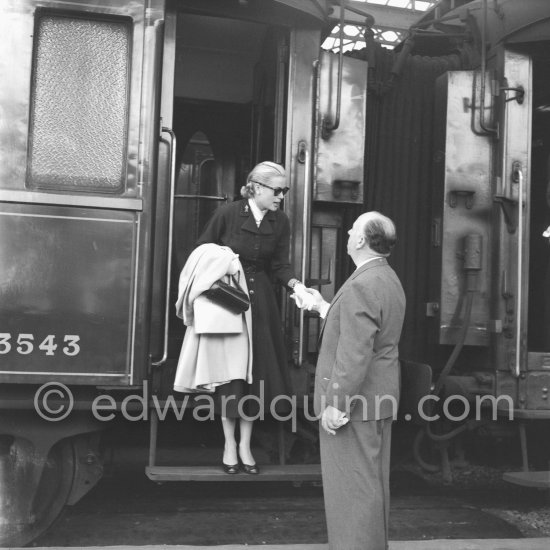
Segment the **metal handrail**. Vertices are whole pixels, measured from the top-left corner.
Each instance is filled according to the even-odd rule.
[[[162,127],[161,133],[166,133],[170,135],[170,195],[169,210],[168,233],[167,267],[166,284],[165,309],[164,329],[163,350],[163,354],[160,360],[152,362],[152,365],[156,367],[160,366],[166,362],[168,355],[169,312],[171,285],[173,234],[175,193],[176,167],[176,137],[174,131],[167,127]]]
[[[336,110],[334,121],[330,121],[327,117],[323,121],[322,138],[327,139],[330,133],[338,128],[340,124],[341,106],[342,84],[343,61],[344,39],[344,33],[343,29],[344,25],[344,0],[340,0],[340,18],[339,29],[340,47],[338,57],[337,89]]]
[[[229,196],[225,195],[220,196],[210,195],[204,195],[184,194],[177,194],[173,196],[177,199],[201,199],[208,200],[227,201]]]
[[[519,378],[521,369],[521,346],[523,294],[522,296],[523,273],[523,201],[524,183],[523,172],[519,164],[514,167],[514,173],[517,174],[518,184],[518,251],[517,274],[517,308],[516,331],[516,353],[515,376]]]
[[[310,172],[310,154],[306,144],[304,150],[304,187],[303,216],[302,223],[303,227],[302,238],[302,251],[301,274],[302,280],[306,285],[307,273],[309,262],[310,217],[311,205]],[[302,308],[300,311],[299,324],[298,366],[303,365],[305,342],[305,337],[304,333],[305,327],[305,313]]]

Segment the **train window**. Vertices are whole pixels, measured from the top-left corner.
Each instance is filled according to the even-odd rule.
[[[132,27],[128,18],[106,19],[92,19],[69,15],[60,15],[38,10],[35,25],[29,139],[29,158],[26,181],[29,188],[91,192],[121,192],[124,187],[126,167],[127,126],[129,102],[130,70]]]

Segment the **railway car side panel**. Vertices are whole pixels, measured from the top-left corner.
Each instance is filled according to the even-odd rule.
[[[136,252],[134,243],[138,227],[135,213],[112,211],[90,211],[85,209],[52,207],[37,205],[8,204],[0,208],[0,234],[16,237],[2,242],[0,246],[0,277],[2,281],[2,332],[0,336],[1,374],[6,381],[44,380],[51,373],[81,382],[90,377],[101,378],[105,381],[123,380],[128,376],[129,352],[132,336],[132,300]]]
[[[68,383],[129,385],[142,381],[149,361],[151,254],[151,212],[158,133],[156,101],[157,88],[158,46],[162,40],[163,0],[148,2],[105,1],[29,2],[8,2],[0,31],[11,47],[1,53],[0,66],[11,76],[0,98],[0,108],[8,120],[1,128],[0,171],[0,331],[1,381],[35,383],[51,378]]]
[[[439,77],[439,88],[446,98],[443,118],[446,122],[446,127],[440,143],[443,148],[436,153],[436,166],[441,173],[440,188],[442,192],[441,204],[436,206],[436,217],[433,222],[434,232],[432,245],[441,253],[441,293],[438,308],[441,344],[455,344],[460,338],[464,323],[469,324],[465,337],[465,344],[489,346],[488,326],[490,317],[489,310],[491,271],[491,222],[493,207],[490,139],[476,128],[479,109],[479,74],[468,71],[455,71]],[[475,103],[469,100],[474,86],[478,88]],[[470,308],[465,308],[470,293],[474,294]]]

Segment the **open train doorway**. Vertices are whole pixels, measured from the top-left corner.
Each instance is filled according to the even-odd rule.
[[[177,300],[178,276],[203,229],[215,209],[224,204],[240,198],[240,190],[250,169],[258,162],[265,160],[283,161],[283,118],[286,83],[286,64],[283,58],[287,38],[285,29],[256,22],[179,12],[175,29],[175,46],[173,117],[173,129],[177,138],[174,207],[172,282],[172,304]],[[177,354],[184,334],[182,323],[173,316],[172,351]]]
[[[163,360],[153,362],[151,376],[155,397],[183,399],[171,391],[186,327],[175,314],[179,275],[213,211],[239,198],[248,173],[258,162],[269,160],[285,165],[289,190],[282,205],[290,221],[290,262],[296,274],[303,282],[323,289],[328,299],[334,294],[343,270],[339,260],[345,247],[344,218],[363,204],[363,166],[366,90],[366,62],[321,51],[322,38],[331,22],[318,1],[304,2],[273,1],[260,4],[250,3],[203,3],[188,1],[170,3],[165,23],[162,62],[161,126],[172,138],[160,144],[156,220],[156,259],[154,268],[162,279],[161,266],[169,266],[165,308],[160,305],[165,295],[156,287],[157,310],[168,317],[155,324],[165,327]],[[298,312],[282,288],[277,301],[283,326],[288,373],[293,396],[305,403],[311,396],[316,339],[319,323]],[[274,476],[320,477],[317,459],[295,460],[290,450],[302,435],[282,429],[282,421],[273,426],[267,418],[254,428],[254,436],[268,453],[268,466],[316,466],[297,473],[288,469],[273,471]],[[152,479],[196,479],[197,470],[164,470],[155,462],[156,426],[152,427],[148,476]],[[307,445],[316,446],[316,430],[307,425]],[[172,256],[164,262],[162,236],[170,235],[167,249]],[[166,232],[165,219],[173,219],[173,229]],[[219,468],[206,474],[217,477]],[[264,427],[269,437],[260,435]],[[171,180],[166,166],[171,165]],[[166,431],[167,423],[158,429]]]
[[[152,419],[149,467],[147,473],[153,480],[164,474],[154,468],[163,461],[163,450],[174,441],[185,449],[177,463],[170,466],[178,468],[178,479],[198,479],[200,467],[212,464],[210,455],[194,460],[194,451],[204,443],[218,459],[219,448],[223,448],[220,422],[193,422],[192,408],[201,395],[173,392],[173,383],[186,328],[175,312],[180,274],[207,222],[217,208],[242,198],[240,192],[249,172],[258,162],[269,160],[285,164],[286,99],[288,84],[288,43],[290,28],[269,23],[269,14],[256,14],[252,17],[237,18],[238,14],[212,15],[206,10],[187,10],[178,6],[178,12],[171,12],[166,22],[163,59],[163,95],[161,108],[162,126],[171,126],[176,145],[163,162],[162,143],[159,166],[168,165],[168,158],[173,160],[171,192],[173,196],[173,223],[169,247],[171,251],[169,297],[166,303],[168,315],[168,352],[166,361],[159,368],[153,365],[152,380],[155,396],[162,400],[175,399],[179,408],[182,402],[190,403],[185,423]],[[255,426],[255,439],[260,438],[263,454],[268,453],[270,461],[279,462],[280,427],[271,422],[264,430]],[[159,194],[161,207],[171,201]],[[170,211],[158,214],[161,219],[170,216]],[[222,470],[217,467],[212,474],[215,479]],[[159,183],[169,179],[159,177]]]

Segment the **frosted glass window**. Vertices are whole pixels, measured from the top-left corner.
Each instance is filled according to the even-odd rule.
[[[131,24],[125,20],[105,20],[44,14],[39,14],[35,29],[27,186],[34,188],[82,191],[120,192],[124,189],[126,162],[131,35]]]

